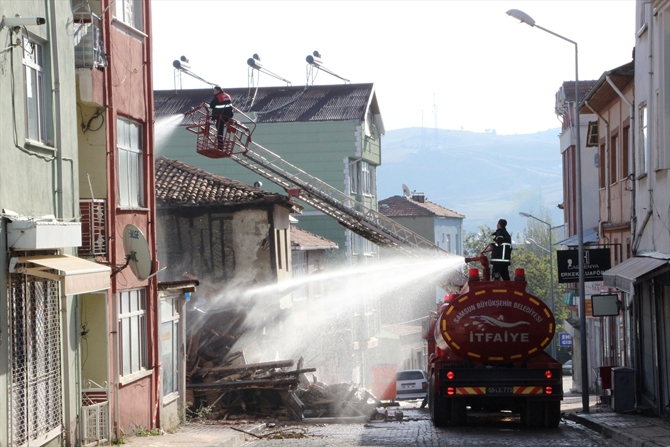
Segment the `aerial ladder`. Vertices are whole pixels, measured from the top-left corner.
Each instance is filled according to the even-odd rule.
[[[429,253],[436,255],[449,255],[446,251],[414,232],[359,202],[288,162],[278,155],[250,139],[256,126],[253,120],[237,108],[232,108],[248,120],[248,126],[235,119],[229,118],[222,138],[217,135],[216,122],[211,115],[210,109],[204,104],[187,112],[191,119],[186,129],[197,135],[196,152],[210,158],[229,158],[283,188],[290,197],[294,197],[335,219],[343,226],[358,235],[380,246],[399,249],[417,256],[424,256]]]

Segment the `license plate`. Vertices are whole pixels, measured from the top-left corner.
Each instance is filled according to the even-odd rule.
[[[486,389],[486,393],[489,394],[500,395],[509,394],[513,394],[514,390],[513,391],[513,387],[508,387],[502,386],[504,387],[487,387]]]
[[[415,384],[411,383],[413,384],[403,384],[402,387],[404,389],[411,389],[415,387]]]

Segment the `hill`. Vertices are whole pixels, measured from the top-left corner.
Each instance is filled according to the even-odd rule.
[[[466,216],[464,223],[466,231],[475,231],[479,225],[487,224],[493,228],[500,217],[508,219],[510,232],[514,234],[525,227],[526,219],[517,215],[521,211],[539,215],[543,207],[550,211],[554,224],[562,224],[563,218],[562,211],[556,207],[562,200],[562,163],[559,149],[558,128],[532,134],[512,135],[502,135],[453,130],[439,130],[415,128],[387,131],[382,143],[382,163],[377,172],[378,194],[379,200],[402,194],[402,184],[406,184],[410,190],[422,191],[429,200]]]

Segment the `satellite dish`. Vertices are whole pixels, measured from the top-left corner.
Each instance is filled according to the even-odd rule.
[[[403,192],[404,195],[409,198],[411,194],[409,188],[408,189],[407,185],[403,184],[402,186]]]
[[[130,267],[137,279],[141,281],[147,278],[151,273],[152,263],[151,254],[148,243],[144,235],[140,229],[133,225],[127,225],[124,229],[123,240],[124,251]]]

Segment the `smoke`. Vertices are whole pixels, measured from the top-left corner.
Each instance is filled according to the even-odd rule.
[[[220,323],[216,332],[230,337],[231,344],[226,346],[231,352],[244,351],[247,363],[304,358],[306,366],[317,368],[317,375],[339,381],[349,381],[352,367],[351,346],[357,340],[368,340],[380,332],[380,310],[398,310],[394,323],[408,319],[410,310],[421,305],[435,309],[435,288],[431,285],[449,271],[459,271],[463,263],[463,257],[455,256],[425,260],[401,255],[368,265],[334,268],[270,285],[253,284],[240,281],[228,283],[218,290],[214,284],[201,284],[197,292],[201,299],[194,303],[195,319],[189,315],[189,327],[200,330],[204,324],[212,325],[212,318]],[[309,300],[292,299],[292,293],[308,287],[311,291]]]

